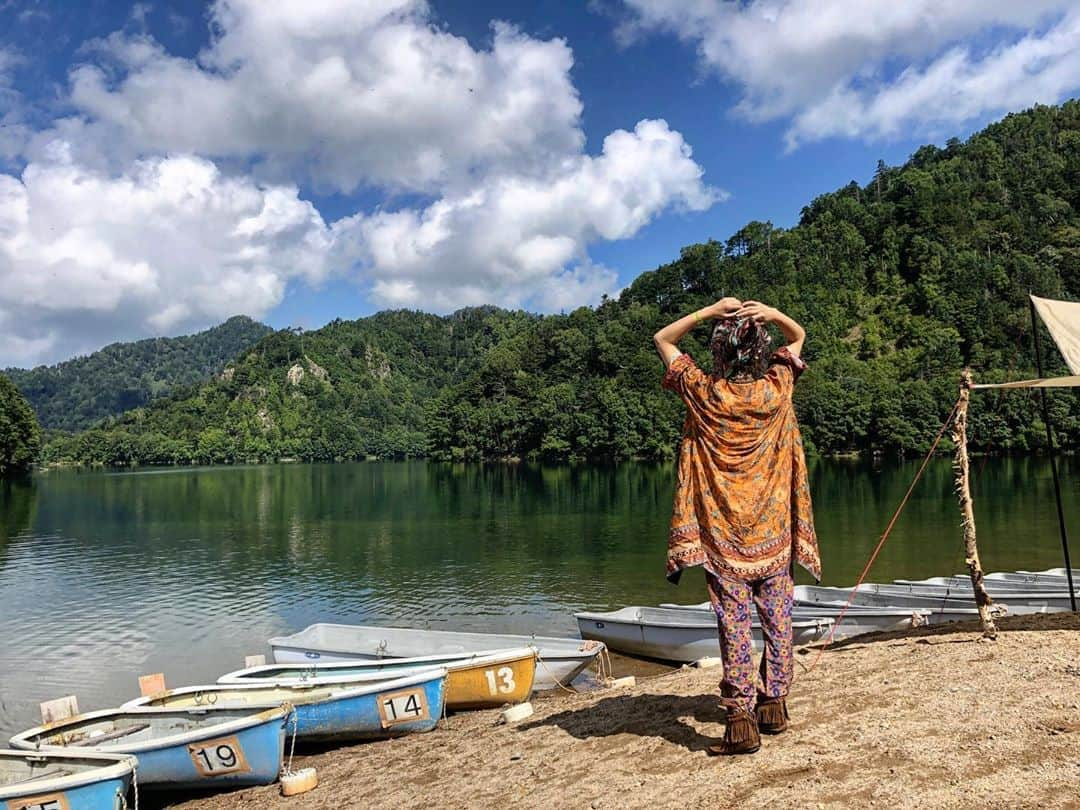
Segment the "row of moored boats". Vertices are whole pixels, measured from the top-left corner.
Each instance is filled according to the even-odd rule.
[[[123,805],[134,780],[143,789],[217,789],[272,783],[284,771],[286,741],[333,743],[383,738],[432,730],[446,712],[517,704],[528,700],[533,690],[568,685],[606,649],[675,662],[691,662],[719,654],[715,617],[708,604],[626,608],[604,613],[575,613],[582,638],[554,638],[315,623],[297,634],[269,640],[275,663],[250,667],[221,676],[216,683],[161,691],[132,700],[120,707],[66,717],[15,735],[8,750],[0,749],[0,807],[65,807],[110,810]],[[796,586],[793,616],[795,642],[802,645],[822,638],[836,626],[835,637],[976,618],[971,585],[967,577],[940,577],[925,580],[861,585],[856,589]],[[1070,603],[1065,569],[989,574],[985,581],[998,611],[1019,614],[1069,610]],[[754,641],[761,643],[760,626],[754,621]]]
[[[431,731],[448,711],[498,707],[527,701],[533,691],[570,683],[604,650],[603,644],[584,640],[319,624],[294,635],[270,640],[276,664],[254,666],[221,676],[216,683],[162,691],[131,700],[118,708],[79,714],[29,729],[12,737],[9,750],[0,749],[0,807],[112,810],[124,806],[131,789],[222,789],[273,783],[286,767],[286,742],[346,743]]]
[[[795,585],[792,622],[795,644],[809,644],[829,634],[836,623],[835,638],[978,618],[971,581],[968,575],[920,580],[898,580],[888,584],[865,583],[853,588]],[[632,606],[609,612],[583,612],[575,614],[582,638],[599,640],[615,651],[669,661],[688,663],[720,654],[715,616],[709,602],[691,605]],[[993,573],[984,578],[997,615],[1055,612],[1071,609],[1067,573],[1064,567],[1035,572],[1024,571]],[[752,628],[755,644],[762,644],[760,623],[754,618]],[[1080,583],[1080,571],[1073,569],[1073,577]]]

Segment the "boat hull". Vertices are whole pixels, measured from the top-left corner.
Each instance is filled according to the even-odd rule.
[[[237,787],[270,784],[277,780],[282,764],[287,720],[291,715],[291,707],[276,707],[234,721],[210,724],[164,737],[137,742],[126,742],[122,739],[74,748],[74,739],[87,740],[85,735],[80,736],[80,728],[117,716],[139,715],[136,719],[187,714],[192,717],[207,715],[204,711],[180,712],[152,709],[109,710],[81,715],[24,732],[11,738],[11,747],[59,753],[72,750],[132,754],[138,758],[138,783],[140,788],[216,790]]]
[[[686,663],[720,655],[718,630],[715,618],[711,613],[647,608],[626,608],[610,613],[575,613],[581,637],[601,641],[612,650],[642,657]],[[793,641],[797,645],[810,643],[822,637],[833,624],[829,619],[793,623]],[[760,625],[755,623],[752,627],[752,636],[755,647],[762,647],[763,638]]]
[[[958,587],[939,587],[893,583],[889,584],[866,584],[859,586],[859,598],[871,594],[880,599],[893,600],[890,604],[933,607],[937,603],[947,607],[974,606],[974,595],[970,585],[965,590]],[[995,602],[1004,604],[1011,615],[1068,611],[1071,603],[1067,592],[1049,591],[1021,591],[988,589],[991,597]]]
[[[353,741],[385,738],[433,730],[443,713],[446,693],[446,670],[430,668],[418,674],[402,678],[389,677],[384,680],[362,685],[348,684],[339,689],[327,686],[233,685],[220,684],[172,690],[131,701],[126,707],[149,706],[210,711],[248,708],[255,711],[278,705],[283,701],[291,702],[295,713],[296,739],[308,742]],[[287,732],[291,734],[295,726],[289,725]]]
[[[589,666],[602,650],[604,646],[579,640],[529,636],[418,630],[409,628],[391,628],[316,624],[292,636],[271,639],[270,643],[276,663],[316,663],[381,660],[443,654],[480,654],[510,647],[533,646],[538,650],[533,688],[543,690],[568,685]]]
[[[379,677],[403,677],[434,666],[441,666],[447,670],[446,707],[454,711],[497,707],[509,703],[519,703],[529,699],[534,685],[537,667],[535,650],[529,648],[476,656],[432,656],[411,659],[304,664],[263,665],[225,675],[218,679],[219,684],[275,683],[285,685],[345,685]]]
[[[447,677],[448,707],[453,710],[465,710],[497,707],[507,703],[517,704],[526,701],[531,695],[536,675],[536,656],[513,660],[496,667],[486,666],[468,666],[450,670]]]
[[[925,609],[928,613],[929,624],[977,618],[973,596],[954,593],[950,595],[935,594],[924,591],[914,591],[903,586],[863,585],[859,587],[852,604],[887,607],[903,607]],[[844,604],[851,595],[851,589],[820,586],[801,586],[796,586],[795,601],[797,606],[820,604]],[[1035,598],[1028,601],[1004,598],[1002,604],[1008,614],[1024,614],[1058,612],[1064,609],[1046,598]]]
[[[0,780],[0,804],[5,810],[51,808],[58,810],[114,810],[123,807],[136,765],[136,758],[90,754],[82,754],[72,757],[48,753],[0,750],[0,769],[24,768],[27,776],[21,776],[22,784],[6,785]],[[35,778],[34,771],[39,770],[44,776],[49,771],[74,762],[89,767],[84,771],[62,776]],[[33,783],[26,782],[32,777]]]
[[[862,607],[854,606],[845,612],[840,620],[841,606],[828,606],[821,604],[799,605],[793,609],[793,620],[804,620],[817,618],[832,619],[836,625],[835,638],[846,638],[868,633],[904,630],[928,623],[928,611],[921,609],[898,609]],[[666,609],[713,612],[709,602],[693,605],[680,605],[664,603],[659,606]]]
[[[984,578],[985,587],[992,598],[1004,601],[1011,595],[1020,594],[1025,597],[1049,593],[1053,595],[1067,595],[1067,583],[1062,579],[1051,581],[1046,580],[1036,581],[1002,578],[991,575]],[[972,593],[971,577],[935,577],[923,580],[896,580],[888,586],[907,587],[914,591],[928,591],[932,593],[944,592],[967,595]]]
[[[992,583],[995,588],[999,583],[1010,585],[1025,585],[1040,589],[1048,588],[1058,590],[1068,588],[1068,580],[1066,574],[1051,574],[1035,572],[997,572],[986,575],[985,580],[989,588]]]

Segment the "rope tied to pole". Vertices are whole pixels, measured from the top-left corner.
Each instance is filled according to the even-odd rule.
[[[859,587],[864,581],[907,504],[916,486],[922,477],[941,440],[956,414],[961,402],[959,397],[938,432],[920,467],[858,578],[848,598],[836,619],[825,641],[819,648],[816,656],[805,672],[810,673],[816,667],[825,651],[833,642],[836,632],[857,595]]]

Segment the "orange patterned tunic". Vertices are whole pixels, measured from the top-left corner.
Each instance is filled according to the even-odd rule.
[[[793,549],[796,561],[820,581],[820,561],[802,441],[792,401],[793,385],[806,364],[783,348],[776,353],[763,379],[742,383],[714,378],[701,371],[686,353],[671,362],[662,386],[678,393],[688,408],[678,460],[676,489],[668,543],[667,576],[676,583],[684,568],[701,565],[716,576],[742,581],[758,580],[788,569]]]

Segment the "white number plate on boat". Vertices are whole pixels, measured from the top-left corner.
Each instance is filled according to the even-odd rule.
[[[53,793],[19,798],[8,801],[5,806],[7,810],[70,810],[70,805],[64,793]]]
[[[378,696],[378,704],[381,722],[383,728],[389,727],[396,724],[426,719],[430,718],[430,712],[424,689],[417,688],[393,693],[382,694]]]
[[[248,772],[250,769],[236,735],[197,743],[188,746],[188,751],[199,775],[205,777],[216,777],[231,773]]]
[[[513,692],[516,688],[513,669],[509,667],[502,667],[497,670],[485,670],[484,674],[486,679],[490,695],[494,696],[500,693],[507,694]]]

